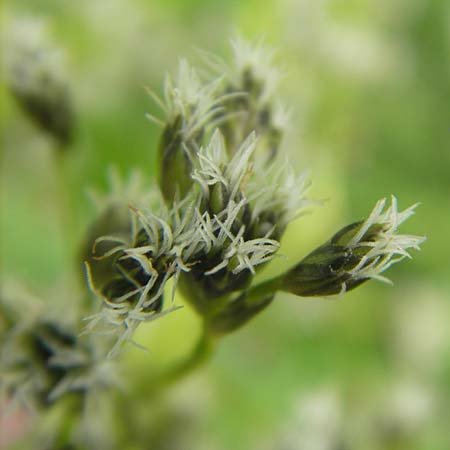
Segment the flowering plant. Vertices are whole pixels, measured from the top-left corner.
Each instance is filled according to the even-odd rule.
[[[203,317],[205,337],[213,339],[241,326],[270,304],[278,290],[302,296],[326,296],[343,294],[370,279],[389,281],[381,274],[391,265],[409,256],[408,248],[418,249],[423,237],[397,234],[398,227],[414,213],[417,204],[399,213],[396,198],[392,196],[391,204],[385,211],[386,199],[380,200],[367,219],[344,227],[328,241],[286,272],[271,280],[254,285],[254,275],[277,255],[287,224],[315,203],[307,197],[309,181],[304,173],[297,177],[281,153],[280,145],[287,117],[284,109],[273,101],[278,72],[271,66],[271,52],[260,45],[252,45],[239,40],[233,42],[233,62],[230,67],[216,57],[206,55],[206,60],[213,73],[211,79],[204,80],[186,60],[181,61],[177,78],[166,77],[163,100],[149,92],[166,115],[164,119],[149,117],[163,128],[158,151],[159,170],[158,189],[153,196],[132,199],[129,220],[121,213],[116,230],[112,230],[110,219],[106,235],[95,237],[87,271],[92,289],[103,302],[103,309],[88,326],[94,328],[101,323],[120,335],[111,353],[116,352],[122,341],[130,338],[139,323],[152,320],[178,307],[164,307],[164,288],[169,279],[174,278],[172,300],[175,289],[179,289],[185,299]],[[118,216],[117,209],[124,209],[130,200],[126,194],[123,202],[107,206],[103,214],[110,217]]]
[[[177,290],[202,318],[202,333],[193,353],[178,365],[151,381],[156,391],[184,375],[206,359],[220,337],[241,327],[269,305],[280,291],[307,297],[340,296],[371,279],[390,282],[383,274],[390,266],[410,256],[409,249],[419,249],[424,237],[399,234],[398,227],[413,214],[417,205],[400,212],[394,195],[388,207],[385,199],[379,201],[367,218],[344,227],[329,240],[284,272],[274,278],[258,282],[254,275],[279,254],[280,242],[289,224],[318,202],[307,197],[310,182],[306,173],[296,175],[283,154],[281,143],[288,117],[285,109],[273,99],[279,74],[272,65],[273,53],[261,45],[235,40],[233,44],[233,59],[230,66],[215,56],[204,54],[208,76],[196,70],[185,60],[181,60],[177,77],[166,76],[163,100],[150,90],[150,95],[164,112],[164,118],[148,117],[163,128],[157,151],[158,165],[157,186],[149,191],[142,188],[137,175],[125,186],[115,173],[112,178],[112,193],[98,198],[99,214],[89,230],[84,247],[85,272],[89,288],[102,303],[80,302],[78,314],[88,322],[80,335],[78,316],[67,324],[57,315],[37,309],[22,321],[17,292],[1,296],[0,312],[7,329],[1,360],[3,388],[41,410],[62,401],[70,393],[75,396],[74,403],[66,403],[66,414],[76,417],[103,392],[118,383],[113,376],[117,355],[141,323],[152,321],[180,308],[174,303]],[[44,130],[54,135],[59,145],[68,144],[72,124],[65,124],[63,133],[42,118],[58,116],[52,99],[63,98],[63,111],[68,110],[67,96],[41,96],[38,88],[31,90],[15,83],[12,90],[24,109],[39,103],[39,115],[34,107],[29,113]],[[111,448],[102,433],[85,427],[84,432],[97,448]],[[62,426],[54,442],[54,449],[62,448],[71,438]],[[172,283],[172,293],[167,292],[169,279]],[[70,122],[73,112],[64,116]]]

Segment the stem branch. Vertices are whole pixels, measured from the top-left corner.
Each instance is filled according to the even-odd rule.
[[[192,372],[198,367],[208,360],[214,351],[216,341],[207,330],[206,326],[204,325],[200,336],[195,346],[190,354],[184,359],[159,375],[152,383],[152,392],[160,392],[165,390]]]

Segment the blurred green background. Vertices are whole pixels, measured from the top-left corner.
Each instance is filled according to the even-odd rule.
[[[210,363],[177,387],[163,406],[145,403],[145,377],[152,368],[187,353],[195,340],[198,320],[188,307],[140,329],[136,340],[150,347],[150,356],[133,348],[125,354],[125,365],[134,383],[127,413],[135,419],[137,430],[157,429],[146,436],[148,447],[137,439],[129,449],[233,449],[238,450],[449,449],[448,426],[450,422],[450,273],[448,259],[450,252],[450,3],[444,0],[273,0],[259,1],[153,0],[13,0],[2,7],[4,22],[17,15],[45,18],[57,44],[64,48],[77,118],[75,142],[59,166],[55,161],[53,143],[30,123],[1,84],[1,276],[19,280],[40,295],[72,295],[79,277],[72,274],[79,245],[96,212],[86,194],[88,187],[108,189],[107,168],[116,165],[124,175],[137,166],[152,181],[159,129],[145,119],[145,113],[160,114],[143,87],[147,86],[161,93],[164,74],[175,70],[180,56],[200,62],[196,47],[229,56],[229,40],[237,33],[251,40],[263,36],[266,43],[278,49],[276,58],[285,71],[279,95],[292,110],[292,119],[283,147],[299,170],[311,169],[312,197],[329,201],[290,226],[281,250],[288,258],[274,262],[268,271],[278,271],[312,250],[344,225],[367,215],[378,199],[395,193],[402,209],[421,201],[416,215],[402,230],[429,237],[420,253],[389,271],[394,287],[371,282],[336,301],[298,298],[281,294],[271,306],[247,326],[224,340]],[[65,187],[65,212],[60,211],[62,183]],[[68,227],[63,216],[69,211],[72,218]]]

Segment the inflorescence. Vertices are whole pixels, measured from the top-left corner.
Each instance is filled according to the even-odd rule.
[[[385,200],[379,201],[367,219],[345,227],[298,264],[280,276],[256,286],[252,285],[254,275],[277,254],[286,226],[315,202],[306,197],[310,182],[305,173],[297,177],[279,151],[287,116],[273,97],[279,73],[271,66],[273,53],[260,44],[251,45],[239,40],[233,43],[233,61],[230,66],[217,57],[205,54],[206,63],[213,73],[208,80],[185,60],[181,60],[177,78],[166,77],[163,99],[148,91],[164,113],[164,118],[148,117],[163,128],[158,150],[159,171],[158,189],[145,199],[143,195],[107,203],[100,217],[104,226],[94,225],[90,240],[92,251],[87,257],[87,273],[91,288],[102,300],[103,306],[100,313],[93,316],[87,328],[94,329],[100,324],[119,336],[113,354],[123,340],[129,340],[140,322],[153,320],[177,308],[173,303],[174,289],[179,289],[185,298],[204,319],[207,328],[214,333],[228,332],[240,326],[269,304],[278,290],[305,296],[327,296],[345,293],[369,279],[387,280],[381,273],[408,255],[408,248],[418,249],[424,238],[397,234],[398,226],[413,214],[416,205],[402,212],[398,211],[395,196],[385,213]],[[164,307],[165,285],[172,280],[172,307]]]

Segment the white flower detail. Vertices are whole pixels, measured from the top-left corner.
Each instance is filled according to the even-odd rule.
[[[208,213],[204,213],[201,217],[201,224],[200,233],[204,236],[208,251],[221,251],[222,261],[212,268],[205,272],[206,276],[211,275],[229,266],[233,258],[237,258],[231,269],[233,274],[237,274],[247,269],[253,274],[255,274],[255,267],[272,259],[279,248],[279,242],[268,237],[270,233],[261,238],[245,240],[243,236],[246,230],[243,224],[235,235],[232,230],[234,223],[246,201],[244,199],[237,203],[230,201],[226,209],[222,213],[211,218]]]
[[[208,145],[203,149],[198,152],[198,161],[199,167],[194,171],[192,178],[199,183],[205,196],[209,196],[207,187],[221,182],[228,191],[229,199],[234,200],[239,190],[243,191],[244,186],[247,176],[251,175],[252,169],[251,158],[255,150],[257,141],[255,132],[251,133],[248,137],[237,150],[231,160],[228,158],[223,137],[220,131],[216,129]]]
[[[216,78],[208,83],[203,83],[195,68],[190,65],[187,60],[182,59],[179,64],[178,75],[175,81],[169,74],[165,77],[164,88],[164,100],[160,99],[153,91],[147,89],[149,94],[166,115],[166,121],[162,121],[149,114],[146,115],[152,121],[162,126],[167,122],[173,122],[178,116],[182,120],[180,132],[185,143],[191,145],[196,134],[206,127],[210,129],[229,118],[231,114],[224,114],[224,104],[227,100],[243,95],[238,93],[223,94],[223,77]]]
[[[283,162],[277,158],[266,168],[256,161],[255,168],[255,181],[250,183],[249,188],[251,192],[252,212],[252,221],[254,221],[263,214],[273,212],[277,214],[278,218],[277,225],[283,229],[290,222],[304,214],[309,207],[317,204],[320,202],[312,200],[307,197],[307,193],[311,185],[309,174],[306,170],[297,176],[292,167],[287,160]]]
[[[413,215],[418,204],[415,204],[403,211],[399,212],[397,205],[397,200],[395,196],[391,196],[391,204],[384,213],[383,211],[387,202],[385,198],[378,201],[368,218],[364,222],[359,230],[351,240],[348,245],[349,248],[365,247],[372,247],[367,254],[364,255],[359,263],[352,269],[351,274],[354,279],[373,278],[384,282],[391,283],[389,279],[381,275],[385,270],[406,257],[411,258],[408,249],[412,248],[418,250],[420,249],[420,244],[424,242],[427,238],[418,236],[410,235],[396,234],[398,227],[405,221]],[[368,241],[363,241],[364,236],[372,225],[382,225],[382,229],[377,233],[377,237],[374,242]]]

